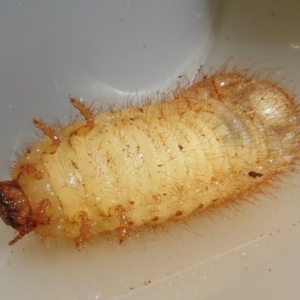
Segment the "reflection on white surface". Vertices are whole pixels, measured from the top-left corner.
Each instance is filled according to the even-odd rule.
[[[35,136],[30,132],[30,118],[43,117],[49,122],[53,116],[66,121],[70,111],[67,101],[68,93],[89,100],[102,100],[125,91],[149,91],[158,86],[168,86],[181,73],[194,74],[202,60],[206,57],[206,68],[220,66],[230,56],[252,68],[279,71],[273,78],[285,78],[284,85],[299,94],[300,72],[299,46],[300,42],[300,2],[295,0],[283,1],[279,0],[249,1],[230,0],[221,2],[217,13],[218,21],[213,27],[214,42],[210,52],[200,43],[201,29],[210,27],[205,18],[208,14],[199,10],[205,6],[206,1],[184,1],[168,2],[152,1],[153,5],[137,1],[101,1],[101,12],[96,1],[77,1],[72,4],[61,1],[40,1],[28,0],[21,3],[6,2],[2,5],[0,13],[0,64],[2,71],[0,75],[1,100],[0,105],[1,168],[3,177],[8,178],[7,162],[10,158],[12,149],[20,148],[22,141]],[[187,228],[175,227],[146,234],[121,247],[99,241],[80,253],[71,246],[38,243],[32,235],[12,247],[6,245],[12,237],[12,231],[1,223],[0,255],[1,295],[2,299],[64,299],[207,299],[211,300],[260,299],[299,299],[300,288],[298,281],[300,270],[298,255],[300,248],[300,232],[299,177],[287,178],[281,190],[276,189],[270,197],[259,197],[254,205],[245,203],[220,215],[210,215],[190,220]],[[205,52],[202,58],[198,56],[200,49]],[[203,42],[209,41],[211,37],[206,36]]]

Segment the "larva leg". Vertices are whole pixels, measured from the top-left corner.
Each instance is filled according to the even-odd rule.
[[[36,224],[41,224],[45,225],[49,223],[49,218],[46,216],[45,211],[46,208],[50,203],[48,199],[43,199],[39,204],[38,209],[34,212],[33,212],[31,216],[31,220]]]
[[[33,119],[33,122],[36,127],[40,130],[47,136],[51,139],[52,143],[52,145],[49,145],[44,151],[45,153],[50,154],[55,153],[57,149],[60,144],[60,141],[57,135],[54,130],[54,129],[49,126],[48,126],[41,120]]]
[[[81,223],[80,232],[79,236],[75,239],[76,247],[77,249],[81,249],[84,248],[86,242],[90,239],[91,235],[91,227],[89,223],[88,215],[84,212],[82,212],[79,218]]]
[[[73,135],[75,134],[81,136],[85,136],[94,126],[94,115],[91,108],[87,106],[82,102],[76,98],[70,98],[70,101],[73,106],[80,112],[86,121],[87,122],[87,126],[83,127],[82,128],[75,131],[71,134]]]

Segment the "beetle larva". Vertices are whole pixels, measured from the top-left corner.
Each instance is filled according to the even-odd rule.
[[[77,247],[81,247],[96,234],[116,231],[121,243],[130,232],[141,226],[155,227],[169,221],[179,220],[196,211],[204,211],[211,207],[243,198],[260,191],[279,175],[292,170],[299,159],[300,131],[299,108],[292,96],[278,85],[262,78],[233,70],[229,71],[223,68],[210,76],[204,76],[201,81],[176,89],[172,94],[163,94],[160,103],[148,98],[142,106],[128,105],[120,110],[109,110],[96,113],[77,99],[71,99],[71,104],[83,114],[84,120],[77,120],[66,126],[48,126],[38,119],[33,122],[46,136],[30,147],[11,168],[11,181],[1,182],[0,214],[4,222],[17,230],[18,234],[9,244],[13,244],[32,230],[41,238],[62,236],[75,241]]]

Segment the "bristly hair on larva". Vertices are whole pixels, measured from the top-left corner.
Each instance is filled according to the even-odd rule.
[[[224,66],[214,73],[202,76],[201,80],[188,84],[181,84],[172,92],[160,93],[160,102],[154,97],[147,97],[140,106],[129,103],[120,109],[97,110],[77,99],[71,97],[70,102],[84,118],[72,120],[66,127],[60,124],[48,125],[36,118],[33,123],[44,135],[40,140],[28,147],[11,167],[11,180],[0,182],[0,215],[4,223],[14,228],[19,233],[9,244],[13,244],[32,231],[42,240],[48,237],[64,237],[75,242],[79,249],[101,232],[108,237],[116,235],[121,243],[127,239],[132,232],[138,232],[144,228],[155,228],[171,222],[178,222],[192,214],[216,210],[225,205],[231,204],[259,193],[264,193],[279,177],[294,171],[299,160],[300,134],[300,109],[293,96],[280,85],[267,78]]]

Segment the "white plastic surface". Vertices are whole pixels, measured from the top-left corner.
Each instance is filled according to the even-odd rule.
[[[146,93],[175,85],[178,76],[185,74],[192,79],[201,65],[217,68],[232,55],[240,65],[274,72],[274,78],[285,78],[284,85],[300,95],[300,2],[296,0],[231,1],[177,0],[170,1],[110,0],[105,1],[25,0],[21,1],[2,1],[0,12],[0,137],[1,141],[0,172],[2,179],[8,179],[8,162],[13,156],[13,151],[20,149],[25,142],[35,137],[30,120],[34,117],[40,117],[49,122],[57,118],[67,123],[70,111],[67,95],[81,97],[88,102],[94,101],[106,105],[108,97],[122,99],[124,93]],[[187,227],[174,227],[146,234],[121,247],[99,241],[80,252],[70,246],[40,243],[31,234],[11,248],[6,244],[13,236],[13,230],[0,223],[0,287],[1,299],[47,300],[116,299],[136,300],[141,299],[204,299],[208,300],[273,299],[299,299],[300,253],[300,188],[299,175],[287,179],[280,190],[275,190],[271,196],[258,197],[252,204],[245,203],[220,215],[205,216],[190,220]]]

